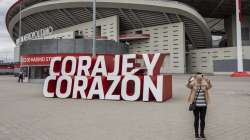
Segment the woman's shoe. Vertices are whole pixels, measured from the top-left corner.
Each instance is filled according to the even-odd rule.
[[[195,135],[196,140],[198,138],[200,138],[199,134],[197,132]]]
[[[206,138],[204,134],[205,133],[201,133],[200,138],[204,138],[205,139]]]

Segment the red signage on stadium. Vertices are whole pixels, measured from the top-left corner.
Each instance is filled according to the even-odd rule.
[[[30,55],[22,55],[21,58],[20,64],[22,67],[25,66],[36,66],[45,65],[49,66],[50,64],[51,59],[55,57],[63,57],[71,55],[69,56],[74,56],[87,55],[85,54],[32,54]]]
[[[21,66],[25,66],[36,65],[49,65],[50,63],[51,58],[55,57],[58,55],[48,54],[39,54],[35,55],[22,55],[21,58]]]
[[[51,98],[57,97],[60,98],[71,98],[94,99],[116,100],[135,101],[141,100],[142,101],[152,101],[163,102],[172,97],[172,75],[160,75],[160,69],[166,55],[164,54],[144,54],[140,55],[134,54],[127,54],[125,55],[100,55],[93,57],[87,55],[83,56],[60,56],[52,58],[50,65],[50,75],[45,80],[43,90],[43,96]]]

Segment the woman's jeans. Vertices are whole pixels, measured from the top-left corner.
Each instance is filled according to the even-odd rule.
[[[206,115],[207,107],[195,107],[197,108],[193,111],[194,117],[194,124],[195,134],[198,134],[199,126],[199,120],[200,122],[200,134],[204,134],[205,123],[205,119]]]

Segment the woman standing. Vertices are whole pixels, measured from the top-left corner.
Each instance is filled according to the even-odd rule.
[[[187,87],[191,89],[191,92],[188,99],[189,103],[194,105],[195,106],[192,111],[193,111],[194,117],[194,122],[195,138],[205,138],[204,130],[205,128],[205,122],[207,107],[208,102],[209,104],[209,97],[208,90],[212,87],[210,81],[206,78],[200,73],[197,73],[193,78],[191,82],[190,80],[187,86]],[[200,134],[199,131],[199,127],[200,129]]]

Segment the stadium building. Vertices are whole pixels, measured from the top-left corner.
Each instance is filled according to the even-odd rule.
[[[236,24],[235,0],[148,0],[97,0],[96,17],[96,41],[97,39],[96,50],[97,54],[117,54],[134,53],[138,54],[147,53],[166,53],[167,56],[162,69],[162,73],[192,73],[199,72],[215,74],[228,74],[237,71]],[[17,45],[15,49],[15,60],[21,64],[21,69],[28,73],[29,77],[37,79],[44,78],[48,73],[49,61],[51,57],[57,56],[87,54],[92,53],[92,42],[93,34],[92,17],[93,11],[92,6],[93,0],[18,0],[9,10],[6,16],[6,23],[10,36]],[[246,0],[241,0],[242,33],[243,59],[244,71],[250,71],[250,1]]]

